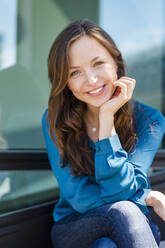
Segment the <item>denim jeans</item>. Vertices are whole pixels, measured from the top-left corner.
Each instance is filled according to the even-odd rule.
[[[149,215],[144,215],[138,207],[133,203],[129,201],[120,201],[115,203],[102,205],[103,206],[90,210],[84,214],[75,213],[68,216],[53,225],[51,232],[51,237],[54,248],[122,248],[155,248],[159,246],[160,240],[160,232],[158,228],[151,220]]]

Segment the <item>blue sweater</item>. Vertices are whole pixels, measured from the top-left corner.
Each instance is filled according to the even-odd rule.
[[[58,182],[60,190],[60,197],[58,202],[55,206],[53,214],[54,219],[57,223],[61,219],[74,212],[78,212],[82,214],[89,210],[100,206],[107,203],[110,203],[122,200],[128,200],[132,201],[139,206],[143,213],[146,213],[148,210],[145,203],[145,199],[150,190],[150,186],[147,175],[156,152],[159,146],[165,130],[165,119],[159,111],[138,101],[135,101],[134,110],[137,121],[137,128],[138,142],[133,150],[128,154],[122,147],[117,134],[113,136],[94,143],[89,139],[90,144],[94,149],[95,176],[73,176],[70,171],[69,165],[63,168],[59,167],[60,157],[57,146],[51,140],[46,123],[47,109],[45,112],[42,119],[42,125],[50,164]]]

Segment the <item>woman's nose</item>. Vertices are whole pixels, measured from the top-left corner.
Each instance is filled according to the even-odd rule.
[[[98,79],[97,75],[96,75],[92,73],[88,73],[87,76],[87,80],[89,84],[95,84],[98,80]]]

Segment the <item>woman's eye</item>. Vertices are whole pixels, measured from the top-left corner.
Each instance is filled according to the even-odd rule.
[[[98,61],[94,63],[94,66],[98,66],[104,63],[103,61]]]
[[[72,72],[71,72],[70,76],[72,77],[77,75],[81,72],[77,70]]]

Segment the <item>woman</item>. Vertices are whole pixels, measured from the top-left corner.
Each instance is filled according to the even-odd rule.
[[[158,247],[160,240],[160,232],[150,219],[147,206],[152,206],[157,213],[165,220],[165,196],[159,192],[151,191],[147,175],[150,166],[161,141],[165,128],[165,120],[161,113],[153,108],[132,99],[135,84],[135,80],[125,76],[125,69],[121,53],[107,33],[95,24],[87,20],[73,22],[61,32],[53,44],[48,57],[48,70],[51,87],[48,109],[43,116],[43,129],[50,163],[60,188],[60,198],[55,207],[53,215],[55,222],[51,234],[54,247],[76,248],[99,247],[118,247],[127,248]]]

